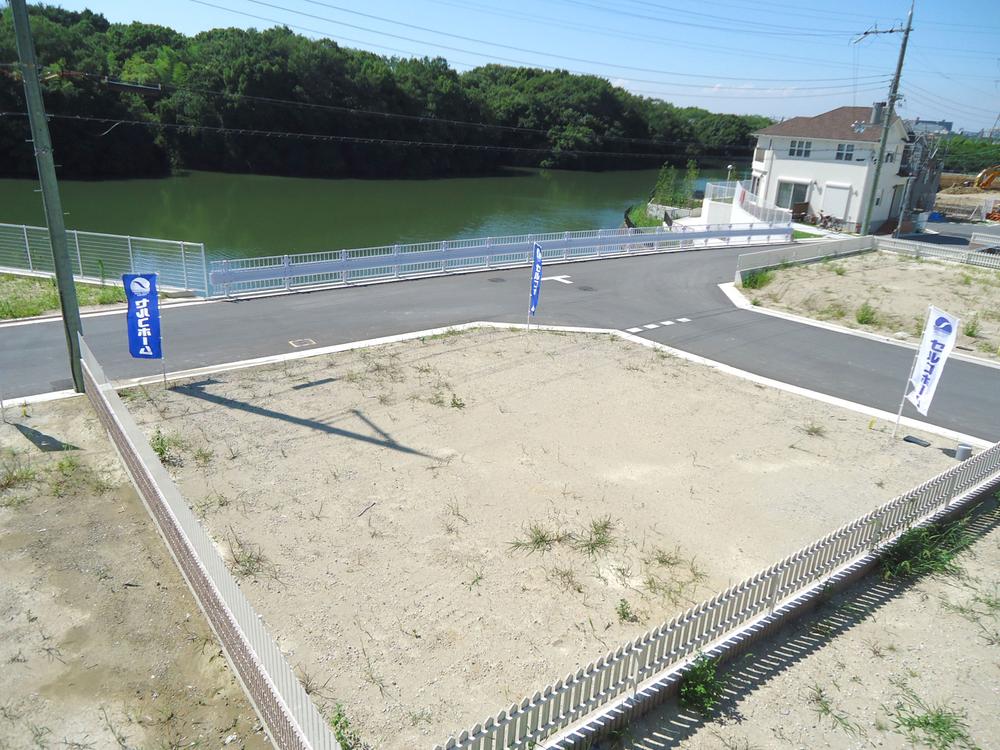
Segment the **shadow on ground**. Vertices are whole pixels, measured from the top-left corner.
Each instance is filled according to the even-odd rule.
[[[922,577],[900,582],[883,582],[876,571],[848,589],[825,600],[810,614],[786,627],[777,635],[754,645],[753,650],[719,671],[726,688],[717,712],[708,718],[680,707],[676,699],[672,699],[640,720],[644,726],[641,732],[635,728],[624,730],[617,736],[595,744],[592,750],[662,750],[673,748],[714,724],[738,724],[744,721],[739,704],[750,694],[876,613],[883,607],[918,583]],[[1000,500],[992,496],[966,515],[969,534],[978,539],[1000,525]]]

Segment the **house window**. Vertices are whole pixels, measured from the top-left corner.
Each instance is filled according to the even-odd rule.
[[[854,151],[854,144],[838,144],[835,157],[836,160],[849,161],[853,161]]]
[[[784,182],[779,181],[776,202],[777,206],[782,208],[791,209],[795,203],[802,203],[806,201],[808,186],[807,184]]]
[[[789,156],[796,157],[809,158],[811,151],[811,141],[792,140],[790,143],[789,152]]]

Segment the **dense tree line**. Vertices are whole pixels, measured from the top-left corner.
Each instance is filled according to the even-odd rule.
[[[944,170],[949,172],[976,173],[991,165],[1000,164],[1000,144],[984,139],[956,135],[944,138],[939,143],[940,152],[943,156]]]
[[[50,114],[81,115],[170,126],[223,127],[227,132],[53,119],[49,120],[62,176],[92,178],[162,175],[176,168],[314,176],[415,177],[485,173],[506,165],[590,169],[615,169],[657,166],[664,162],[683,165],[693,157],[703,166],[717,166],[750,152],[753,131],[770,123],[767,118],[717,114],[633,95],[599,77],[490,64],[460,74],[440,58],[404,59],[345,48],[330,40],[310,40],[281,27],[266,30],[216,29],[189,37],[165,27],[139,23],[111,24],[101,15],[40,5],[31,7],[33,33],[44,76],[46,107]],[[25,117],[0,116],[0,176],[32,176],[35,170]],[[464,144],[478,148],[440,148],[364,143],[336,143],[235,133],[239,129],[331,135],[366,139]],[[23,112],[23,92],[16,66],[0,66],[0,112]],[[10,10],[0,16],[0,64],[17,61]],[[365,110],[409,116],[403,119],[349,110]],[[115,80],[145,84],[146,89],[117,85]],[[472,127],[444,120],[479,123],[500,127]]]

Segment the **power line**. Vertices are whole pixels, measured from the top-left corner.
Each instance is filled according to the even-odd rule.
[[[797,82],[808,83],[830,81],[843,81],[843,78],[829,79],[782,79],[750,78],[734,76],[719,76],[711,74],[698,74],[624,65],[603,61],[598,61],[519,47],[436,30],[346,9],[317,0],[304,0],[309,3],[402,26],[461,40],[505,49],[591,65],[641,72],[690,78],[706,78],[716,80],[728,80],[770,82]],[[429,44],[425,41],[388,33],[289,8],[262,0],[246,0],[254,4],[334,24],[417,43]],[[430,43],[440,47],[470,54],[481,54],[467,50]],[[208,5],[204,0],[190,0],[199,4]],[[523,61],[515,60],[519,64],[530,64]]]
[[[337,112],[346,114],[438,124],[544,135],[548,135],[549,131],[545,129],[457,120],[419,115],[413,115],[307,102],[237,93],[184,85],[156,84],[160,89],[194,93],[221,98],[243,100],[278,106],[284,106],[312,110]],[[702,145],[698,140],[667,140],[655,138],[642,138],[608,135],[601,135],[601,140],[653,145]],[[61,71],[72,76],[80,76],[101,84],[135,86],[149,89],[149,85],[137,81],[119,80],[91,73],[71,71]],[[817,95],[810,94],[797,96],[788,94],[771,96],[756,94],[752,98],[810,98]],[[714,144],[713,148],[749,148],[749,144],[743,143]],[[11,64],[0,63],[0,67],[15,67]]]

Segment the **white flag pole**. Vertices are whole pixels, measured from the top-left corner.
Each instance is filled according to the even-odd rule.
[[[895,438],[900,424],[902,411],[904,407],[906,396],[909,390],[920,352],[920,342],[919,342],[916,350],[910,372],[906,379],[897,417],[891,437],[891,440]],[[925,319],[925,323],[921,330],[921,341],[922,341],[931,312],[931,306],[929,306]]]

